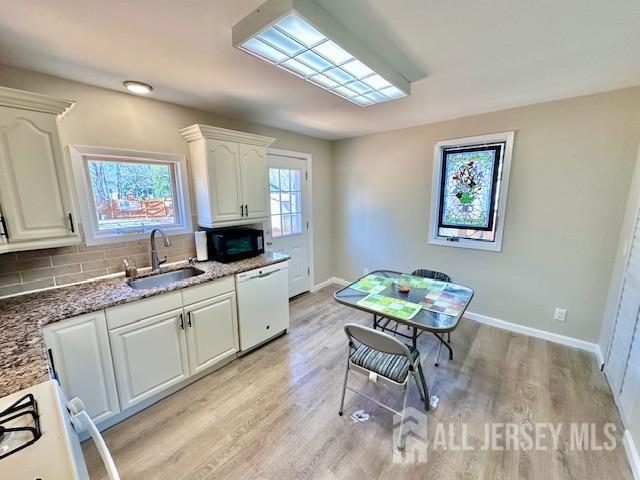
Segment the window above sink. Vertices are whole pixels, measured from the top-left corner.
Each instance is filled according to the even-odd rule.
[[[185,157],[180,155],[83,146],[71,146],[70,151],[74,176],[80,203],[83,228],[87,245],[94,245],[146,238],[152,229],[160,227],[169,235],[188,233],[192,231],[191,215]]]

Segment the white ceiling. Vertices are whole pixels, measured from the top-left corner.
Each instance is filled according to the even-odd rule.
[[[137,79],[154,85],[153,97],[226,115],[329,139],[344,138],[516,106],[640,84],[640,2],[636,0],[539,0],[535,1],[493,0],[316,0],[323,8],[413,83],[411,96],[364,109],[231,47],[231,27],[260,4],[263,0],[29,0],[0,1],[0,62],[121,91],[123,79]]]

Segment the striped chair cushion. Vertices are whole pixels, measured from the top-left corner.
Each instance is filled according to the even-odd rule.
[[[408,359],[404,356],[385,353],[379,351],[365,345],[360,345],[350,357],[352,363],[398,383],[403,383],[407,376],[410,365]],[[419,351],[411,346],[408,347],[415,362],[419,356]]]

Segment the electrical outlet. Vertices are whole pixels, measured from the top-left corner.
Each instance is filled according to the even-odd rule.
[[[363,274],[366,275],[370,273],[370,269],[365,267],[363,270]]]
[[[566,321],[567,309],[560,308],[556,308],[555,311],[553,319],[559,321],[564,322]]]

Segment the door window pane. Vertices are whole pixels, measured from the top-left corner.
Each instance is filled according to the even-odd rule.
[[[281,215],[272,215],[271,217],[272,235],[273,237],[277,237],[282,235],[281,219]]]
[[[270,189],[271,192],[279,192],[280,190],[280,173],[278,169],[269,169],[269,173]]]
[[[269,168],[271,216],[272,237],[275,237],[298,234],[302,233],[302,213],[301,180],[301,170],[295,169],[287,169]]]
[[[298,170],[291,170],[291,190],[299,192],[300,190],[300,171]]]
[[[296,234],[301,233],[302,233],[302,215],[299,213],[292,215],[292,233]]]
[[[291,215],[283,214],[282,217],[282,234],[284,235],[288,235],[292,233],[291,230]]]
[[[291,213],[301,213],[300,192],[292,192],[291,195]]]
[[[271,213],[274,214],[278,214],[282,213],[280,207],[280,194],[278,193],[273,193],[273,192],[270,194],[271,198],[270,204],[271,206]]]

